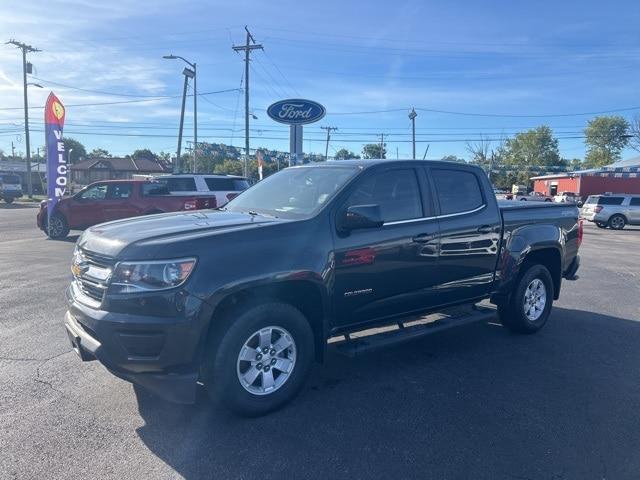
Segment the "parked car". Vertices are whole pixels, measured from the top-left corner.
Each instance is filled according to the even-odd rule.
[[[51,228],[48,227],[47,216],[47,201],[42,201],[37,216],[37,226],[52,238],[62,238],[67,236],[70,230],[81,230],[100,223],[136,216],[178,211],[216,208],[216,196],[178,196],[170,194],[165,185],[154,181],[134,180],[113,180],[94,183],[86,187],[71,197],[62,198],[56,205],[51,217]]]
[[[507,197],[512,194],[509,191],[501,189],[495,188],[493,190],[497,200],[504,200],[508,199]]]
[[[583,203],[580,195],[574,192],[561,192],[553,197],[553,201],[557,203],[568,203],[575,204],[579,207],[581,207]]]
[[[179,195],[198,195],[215,196],[218,207],[222,207],[229,201],[238,195],[249,187],[249,183],[246,178],[238,176],[224,175],[182,174],[176,174],[176,175],[160,176],[156,180],[165,185],[171,193]]]
[[[520,201],[527,201],[548,202],[552,202],[552,197],[546,195],[540,192],[534,192],[536,191],[524,194],[519,194],[513,195],[513,199]]]
[[[224,210],[168,214],[107,223],[86,230],[78,240],[72,263],[74,278],[68,290],[65,323],[72,346],[82,360],[99,359],[112,373],[176,402],[193,403],[200,382],[209,394],[240,414],[263,414],[285,404],[300,390],[314,360],[322,360],[329,337],[343,336],[334,346],[352,355],[452,327],[495,318],[495,310],[475,306],[482,298],[495,302],[500,320],[511,332],[534,333],[545,325],[564,278],[572,278],[579,267],[578,249],[583,235],[575,205],[523,205],[513,202],[497,203],[486,174],[476,166],[428,161],[347,160],[288,168],[266,178],[226,205]],[[449,315],[444,322],[428,325],[415,322],[416,315],[453,307],[466,312]],[[395,331],[358,338],[349,333],[387,324],[396,325]]]
[[[7,173],[0,173],[0,198],[4,200],[8,204],[12,203],[15,199],[23,196],[21,181],[20,176],[15,174]]]
[[[623,229],[627,224],[632,225],[640,225],[640,195],[626,194],[613,194],[609,195],[593,195],[588,197],[581,210],[581,217],[586,220],[594,223],[601,228],[609,228],[617,230]]]

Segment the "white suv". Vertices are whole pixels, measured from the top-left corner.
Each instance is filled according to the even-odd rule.
[[[176,174],[172,175],[162,176],[156,178],[157,181],[164,184],[171,193],[175,195],[209,195],[214,194],[216,198],[216,204],[218,208],[223,206],[229,201],[243,191],[250,187],[246,178],[238,176],[224,175],[190,174]]]

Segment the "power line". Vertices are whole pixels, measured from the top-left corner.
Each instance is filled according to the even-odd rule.
[[[76,104],[68,104],[64,107],[76,107],[99,106],[124,104],[137,103],[179,98],[183,95],[165,95],[151,98],[136,99],[119,101]],[[198,96],[203,96],[238,91],[234,87],[233,89],[229,89],[199,93]],[[2,107],[0,111],[20,110],[22,107]],[[29,107],[29,109],[40,109],[43,107]],[[193,93],[186,96],[192,97]]]

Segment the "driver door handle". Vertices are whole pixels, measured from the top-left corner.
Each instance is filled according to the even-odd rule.
[[[496,228],[490,225],[485,225],[477,228],[477,232],[483,234],[494,233],[495,229]]]
[[[417,243],[427,243],[437,238],[437,235],[433,234],[429,234],[423,233],[425,234],[420,234],[416,236],[414,236],[412,240]]]

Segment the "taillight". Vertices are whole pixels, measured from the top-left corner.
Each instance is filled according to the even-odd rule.
[[[203,209],[214,208],[218,205],[215,198],[199,198],[197,199],[196,200],[196,208],[199,209]]]
[[[583,226],[583,221],[584,220],[580,219],[578,221],[578,246],[579,248],[582,243],[583,239],[583,231],[584,233]]]
[[[594,209],[595,213],[600,213],[602,211],[603,207],[598,205]]]
[[[193,210],[197,208],[196,201],[194,200],[188,200],[190,201],[185,201],[184,206],[184,210]]]

